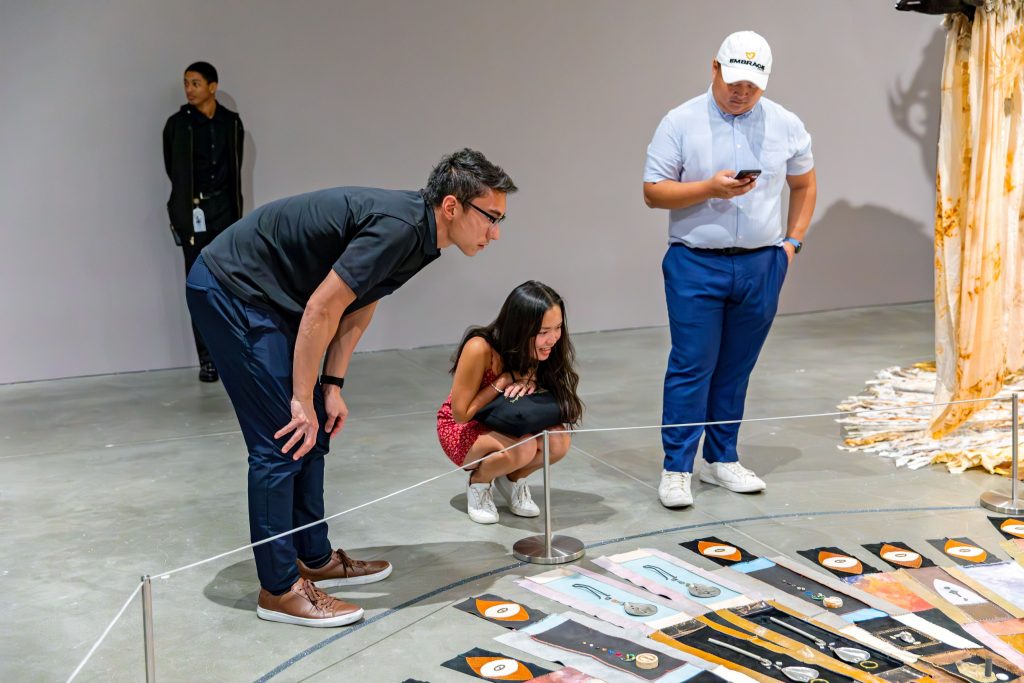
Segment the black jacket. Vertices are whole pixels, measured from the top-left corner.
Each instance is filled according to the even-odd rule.
[[[194,236],[192,219],[193,201],[198,195],[194,187],[193,160],[193,130],[190,119],[191,106],[187,104],[167,120],[163,133],[163,149],[165,168],[172,187],[167,206],[171,227],[179,243],[187,243]],[[228,186],[225,190],[234,200],[237,216],[242,215],[242,202],[240,173],[243,151],[244,129],[239,115],[218,102],[215,117],[228,117],[235,135],[229,135],[228,146],[229,158],[235,161],[229,168]]]

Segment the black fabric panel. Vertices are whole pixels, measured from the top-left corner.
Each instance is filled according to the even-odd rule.
[[[813,595],[835,596],[843,599],[843,605],[839,608],[828,610],[834,613],[846,614],[870,607],[866,604],[854,598],[840,593],[809,578],[803,576],[787,568],[778,565],[751,572],[747,575],[765,582],[785,593],[802,599],[813,604],[822,605],[821,600],[813,600]]]
[[[1018,518],[994,517],[987,517],[993,525],[1007,540],[1024,538],[1024,519]]]
[[[730,611],[759,626],[816,649],[838,660],[830,649],[820,650],[815,643],[797,632],[786,628],[772,621],[774,618],[837,647],[851,647],[865,650],[871,654],[871,660],[877,662],[879,666],[868,673],[877,674],[904,666],[903,662],[883,653],[866,646],[852,639],[817,626],[805,620],[782,611],[764,603],[759,603],[765,606],[755,611],[743,608],[735,608]],[[714,615],[719,622],[735,629],[739,627],[721,618]],[[703,618],[709,618],[713,616],[709,614]]]
[[[950,559],[960,566],[973,566],[981,564],[992,564],[1004,561],[965,536],[958,538],[949,537],[939,539],[929,539],[928,542]],[[956,552],[957,547],[967,547],[980,551],[979,555],[963,555]],[[946,545],[951,544],[953,549],[947,550]]]
[[[527,681],[537,677],[551,673],[551,671],[532,664],[528,664],[496,652],[487,651],[480,648],[473,648],[442,663],[441,666],[484,680]]]
[[[756,660],[714,643],[707,642],[711,638],[733,645],[749,652],[768,659],[782,667],[796,666],[809,667],[818,670],[820,678],[831,683],[851,683],[854,679],[804,662],[785,653],[781,653],[760,647],[746,640],[729,635],[699,622],[690,621],[661,630],[665,635],[680,643],[741,666],[774,679],[792,683],[777,666],[767,668]]]
[[[897,541],[883,541],[883,542],[861,545],[867,550],[895,568],[915,568],[936,566],[933,562],[903,542]],[[914,556],[905,560],[894,558],[889,554],[900,551],[908,553]]]
[[[616,656],[616,652],[635,656],[648,650],[641,644],[626,639],[610,636],[570,620],[545,631],[531,636],[534,640],[563,649],[591,657],[608,666],[647,680],[654,680],[684,665],[684,661],[669,656],[663,653],[657,653],[659,660],[658,666],[652,669],[639,669],[632,660],[627,661],[622,657]]]
[[[849,553],[836,547],[819,547],[810,549],[796,551],[802,556],[836,576],[842,578],[864,574],[879,573],[878,569],[861,561]]]
[[[920,656],[928,656],[953,651],[955,648],[932,638],[889,617],[880,617],[873,619],[857,622],[857,626],[888,643],[902,650]],[[906,633],[916,640],[916,643],[908,643],[895,636],[901,633]],[[917,614],[929,621],[934,621],[926,616],[927,612]]]
[[[519,630],[540,621],[548,615],[542,611],[527,607],[515,601],[505,599],[492,594],[483,594],[454,605],[455,608],[512,630]],[[493,608],[496,613],[489,616],[484,613],[489,608]],[[502,609],[502,604],[510,606]]]
[[[722,566],[730,566],[737,563],[750,561],[758,558],[739,547],[712,536],[685,542],[678,544]],[[725,550],[731,550],[734,552],[717,552],[712,548],[721,548]]]

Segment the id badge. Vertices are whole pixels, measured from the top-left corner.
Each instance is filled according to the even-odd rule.
[[[201,207],[196,206],[193,210],[193,221],[194,233],[202,233],[206,231],[205,215]]]

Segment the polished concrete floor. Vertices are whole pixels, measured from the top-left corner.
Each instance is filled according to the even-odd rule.
[[[0,618],[0,681],[65,681],[145,574],[158,574],[247,544],[244,447],[222,386],[199,384],[193,369],[0,386],[0,584],[7,603]],[[332,521],[332,540],[360,558],[388,558],[397,569],[387,582],[334,593],[365,606],[368,619],[357,629],[311,629],[260,622],[254,612],[258,587],[250,551],[245,550],[153,582],[158,679],[164,681],[401,681],[408,677],[436,682],[470,680],[437,664],[474,646],[502,651],[491,639],[503,630],[449,607],[470,595],[491,591],[555,613],[563,609],[514,585],[514,577],[544,570],[518,564],[509,553],[514,541],[542,530],[542,522],[503,514],[499,525],[478,526],[465,517],[464,477],[456,473]],[[644,547],[661,548],[707,568],[712,566],[676,544],[700,535],[717,534],[755,553],[795,555],[795,550],[830,544],[856,552],[864,541],[903,540],[927,552],[926,538],[966,535],[994,550],[999,539],[980,509],[955,509],[975,505],[981,490],[1006,487],[1006,481],[975,471],[953,476],[940,469],[896,470],[891,462],[836,450],[840,430],[831,417],[752,422],[740,432],[743,460],[768,480],[767,493],[747,497],[697,483],[695,507],[675,512],[660,507],[654,490],[662,465],[657,429],[579,434],[569,457],[552,471],[555,528],[590,545],[587,558]],[[434,412],[448,391],[450,347],[357,354],[346,382],[351,418],[327,462],[327,510],[339,512],[450,470],[434,436]],[[828,412],[880,368],[932,357],[932,310],[927,303],[780,317],[750,383],[748,418]],[[666,329],[657,328],[576,335],[588,428],[656,425],[660,419],[660,386],[668,344]],[[143,681],[141,610],[137,597],[77,681]],[[542,499],[538,475],[534,497]]]

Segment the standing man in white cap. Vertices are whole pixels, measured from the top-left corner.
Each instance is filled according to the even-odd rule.
[[[809,135],[799,117],[764,96],[772,66],[772,52],[764,38],[749,30],[728,35],[713,62],[710,89],[669,112],[660,123],[649,146],[644,176],[644,198],[649,207],[669,210],[669,246],[662,263],[672,344],[664,384],[663,425],[737,420],[742,419],[748,380],[776,313],[779,295],[790,261],[800,250],[815,207],[816,183]],[[745,493],[763,492],[767,484],[738,461],[738,423],[697,427],[663,428],[664,467],[659,487],[660,502],[667,507],[692,506],[691,480],[698,443],[704,433],[702,482]],[[783,184],[789,185],[790,197],[785,227],[780,213]]]

